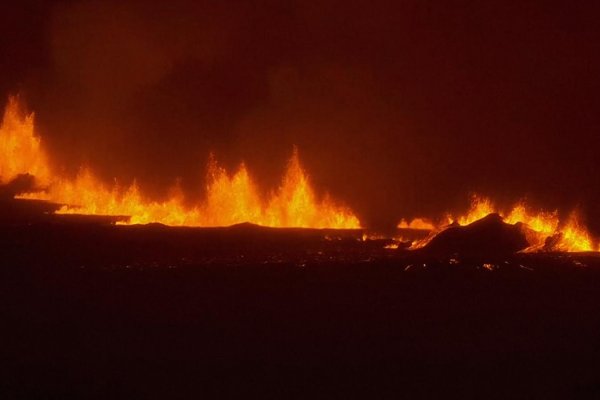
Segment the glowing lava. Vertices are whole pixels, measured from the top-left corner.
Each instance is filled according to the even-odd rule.
[[[116,184],[111,187],[105,185],[88,169],[83,168],[74,179],[66,178],[53,173],[41,146],[39,138],[34,135],[34,115],[22,113],[17,98],[11,97],[6,108],[0,134],[0,183],[6,183],[21,174],[29,174],[35,177],[36,185],[45,190],[36,190],[17,196],[21,198],[47,200],[64,205],[57,213],[120,216],[129,216],[129,224],[141,224],[155,222],[171,225],[202,226],[226,226],[246,222],[273,227],[293,227],[350,229],[360,228],[360,221],[348,208],[339,205],[328,196],[319,199],[311,185],[308,175],[302,167],[296,149],[291,157],[281,184],[267,199],[261,196],[245,165],[241,164],[235,173],[231,174],[218,165],[213,156],[209,163],[205,200],[193,206],[188,206],[181,191],[174,187],[167,201],[154,201],[145,197],[136,183],[124,187]]]
[[[213,156],[209,162],[205,200],[190,206],[181,190],[174,188],[166,201],[156,201],[145,197],[137,184],[107,186],[88,169],[83,168],[75,178],[69,178],[53,173],[39,138],[34,134],[34,115],[23,113],[17,97],[9,97],[0,129],[0,183],[5,184],[22,174],[29,174],[35,177],[35,188],[17,197],[46,200],[64,205],[57,213],[120,216],[129,217],[127,224],[140,224],[157,222],[169,225],[202,226],[227,226],[245,222],[274,227],[292,227],[349,229],[360,228],[360,221],[350,210],[326,196],[319,198],[312,187],[308,176],[300,163],[298,153],[295,149],[280,185],[267,196],[262,196],[243,162],[233,174],[219,166]],[[524,202],[520,202],[507,212],[500,210],[487,198],[474,197],[469,211],[464,215],[456,217],[447,216],[442,222],[435,224],[426,219],[416,219],[410,222],[402,220],[397,227],[439,232],[454,221],[461,225],[467,225],[492,213],[499,213],[508,224],[522,223],[523,230],[531,246],[528,250],[590,251],[594,250],[592,237],[574,212],[566,221],[561,221],[557,212],[534,212]],[[427,238],[413,244],[413,248],[422,246],[428,242]]]
[[[490,214],[495,213],[499,214],[506,223],[513,224],[521,223],[523,232],[531,246],[524,251],[529,252],[541,250],[563,251],[572,252],[595,251],[592,238],[587,229],[581,222],[577,212],[573,212],[566,221],[561,221],[558,212],[534,211],[529,208],[523,200],[507,211],[498,209],[490,199],[474,195],[471,202],[471,206],[466,214],[455,217],[448,215],[441,224],[433,225],[430,236],[426,239],[414,242],[412,248],[419,248],[425,246],[434,235],[447,228],[453,223],[463,226],[468,225]],[[397,228],[409,228],[413,225],[427,227],[421,223],[422,219],[415,219],[409,225],[403,219]]]
[[[50,176],[50,172],[45,154],[41,148],[40,139],[34,135],[34,117],[33,113],[28,115],[21,109],[18,97],[11,96],[8,101],[0,128],[0,183],[8,183],[19,175],[28,173],[36,177],[36,180],[42,184],[47,183]]]
[[[416,218],[408,222],[407,220],[403,219],[398,223],[397,228],[402,229],[425,230],[430,231],[435,230],[435,226],[430,220],[423,218]]]

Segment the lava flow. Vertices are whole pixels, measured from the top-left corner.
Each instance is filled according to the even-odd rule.
[[[188,207],[181,190],[172,190],[173,194],[164,202],[147,200],[136,183],[123,187],[116,184],[111,187],[105,186],[89,169],[83,168],[73,180],[53,173],[39,139],[34,132],[34,115],[23,113],[17,97],[11,97],[8,102],[0,130],[0,183],[6,183],[23,174],[34,176],[36,187],[16,197],[27,199],[45,200],[64,205],[57,213],[94,215],[127,216],[127,224],[143,224],[155,222],[171,225],[200,226],[226,226],[247,222],[270,227],[293,227],[350,229],[360,228],[360,221],[348,208],[341,206],[328,196],[319,199],[311,185],[308,177],[301,165],[297,151],[293,153],[280,186],[266,198],[260,194],[245,165],[241,164],[235,173],[231,174],[217,164],[213,157],[209,163],[206,196],[204,202]]]
[[[360,222],[351,210],[326,196],[318,198],[299,159],[298,152],[294,150],[281,183],[277,189],[264,196],[254,182],[246,166],[242,163],[234,173],[230,173],[218,164],[214,157],[210,157],[205,199],[190,206],[181,190],[174,188],[166,201],[149,200],[137,184],[107,186],[88,169],[83,167],[75,178],[64,177],[54,172],[34,128],[34,115],[22,112],[18,98],[10,96],[0,130],[0,183],[7,184],[24,173],[34,177],[34,184],[17,195],[18,198],[50,201],[62,205],[56,213],[116,216],[124,217],[125,224],[144,224],[156,222],[176,226],[226,226],[247,222],[270,227],[291,227],[353,229],[360,228]],[[565,221],[560,219],[558,212],[532,211],[523,200],[507,211],[499,209],[489,199],[475,196],[468,212],[459,216],[448,215],[439,223],[423,218],[400,222],[397,228],[430,231],[432,236],[452,225],[468,225],[493,213],[499,214],[507,224],[519,224],[530,246],[526,251],[546,250],[559,251],[596,251],[593,239],[574,211]],[[413,242],[412,248],[424,247],[428,239]]]
[[[447,215],[441,222],[435,223],[425,219],[417,218],[409,223],[404,219],[396,226],[401,229],[420,229],[432,231],[430,236],[423,240],[414,242],[412,248],[419,248],[425,246],[433,236],[453,225],[466,226],[491,214],[499,214],[507,224],[519,224],[530,246],[523,251],[530,252],[542,250],[573,252],[595,251],[592,238],[586,227],[581,222],[577,212],[572,212],[564,222],[560,220],[558,212],[536,211],[531,210],[524,201],[520,201],[507,212],[496,207],[490,199],[478,196],[473,196],[469,211],[465,214],[460,216]]]

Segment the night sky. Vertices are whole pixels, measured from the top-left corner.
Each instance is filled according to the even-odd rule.
[[[115,176],[126,182],[136,176],[145,192],[160,199],[177,177],[191,197],[201,195],[207,157],[211,150],[230,169],[243,160],[263,188],[276,186],[295,143],[318,191],[326,190],[349,205],[367,226],[392,226],[402,217],[435,215],[465,208],[472,192],[488,195],[505,205],[526,196],[533,205],[567,212],[578,205],[594,231],[600,232],[600,6],[594,1],[327,1],[162,1],[22,1],[3,4],[0,16],[0,97],[20,92],[37,117],[38,131],[57,168],[73,174],[84,163],[108,181]]]

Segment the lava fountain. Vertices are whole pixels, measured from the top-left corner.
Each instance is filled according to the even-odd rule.
[[[574,252],[596,251],[592,237],[586,227],[581,221],[577,211],[572,212],[566,220],[561,221],[558,211],[536,211],[531,209],[524,200],[520,201],[507,211],[499,209],[489,198],[475,195],[472,199],[470,208],[465,214],[457,216],[447,215],[440,221],[436,223],[426,219],[418,218],[410,222],[402,219],[397,227],[401,229],[423,229],[431,232],[428,238],[413,243],[412,248],[419,248],[425,246],[433,236],[453,225],[466,226],[491,214],[499,214],[507,224],[519,224],[529,243],[530,247],[523,251],[528,252],[543,250]]]
[[[128,216],[127,224],[143,224],[155,222],[179,226],[226,226],[247,222],[270,227],[291,227],[353,229],[360,228],[360,222],[350,209],[340,204],[327,195],[320,199],[312,186],[308,175],[302,166],[296,148],[288,164],[280,186],[267,196],[262,196],[243,162],[233,174],[219,166],[214,156],[210,157],[207,176],[206,199],[189,207],[181,190],[175,187],[166,201],[156,201],[146,198],[137,184],[108,186],[98,179],[89,168],[82,168],[75,178],[67,178],[53,172],[39,138],[34,133],[34,115],[23,112],[17,97],[10,97],[5,111],[0,133],[0,183],[6,183],[23,174],[35,176],[36,188],[16,196],[25,199],[45,200],[64,205],[57,213],[72,214]]]

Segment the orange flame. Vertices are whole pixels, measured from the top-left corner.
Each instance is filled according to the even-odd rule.
[[[407,220],[403,219],[397,224],[397,228],[402,229],[425,230],[430,231],[435,230],[435,226],[430,220],[423,218],[416,218],[408,222]]]
[[[573,213],[565,225],[560,231],[562,235],[557,246],[557,250],[566,251],[593,251],[592,240],[590,235],[586,228],[579,220],[577,214]]]
[[[136,182],[124,188],[116,184],[109,188],[95,177],[89,169],[82,169],[75,179],[69,179],[53,174],[39,139],[34,132],[34,114],[25,114],[20,106],[18,97],[9,97],[0,129],[0,183],[7,183],[22,173],[35,176],[37,185],[47,187],[45,191],[24,194],[18,197],[32,199],[42,199],[64,204],[58,213],[121,216],[129,216],[128,223],[135,224],[158,222],[170,225],[203,226],[224,226],[245,222],[274,227],[344,228],[351,229],[361,227],[358,218],[347,208],[339,205],[328,196],[318,199],[303,168],[300,163],[298,153],[294,150],[281,184],[266,200],[261,196],[245,165],[241,164],[235,174],[230,174],[211,157],[208,170],[208,181],[205,201],[194,206],[187,206],[183,194],[176,186],[166,201],[156,201],[145,198]],[[552,249],[563,251],[590,251],[594,249],[591,236],[576,214],[572,214],[565,223],[561,223],[557,212],[532,212],[522,201],[506,213],[499,211],[489,199],[475,196],[472,201],[470,210],[463,216],[456,218],[449,217],[437,226],[425,219],[417,218],[409,223],[403,220],[398,224],[398,228],[404,228],[440,231],[453,220],[462,225],[467,225],[492,213],[499,213],[508,224],[523,223],[528,229],[526,233],[532,246],[527,250],[531,251],[545,247],[547,240],[552,241]]]
[[[50,175],[46,156],[41,147],[40,139],[34,135],[34,114],[26,115],[21,108],[18,97],[11,96],[8,101],[0,128],[0,183],[7,183],[19,175],[28,173],[34,176],[39,184],[46,184]]]
[[[360,221],[348,208],[339,205],[328,196],[318,199],[301,164],[295,149],[280,187],[266,201],[262,197],[243,163],[234,174],[230,174],[212,158],[209,163],[206,201],[191,207],[186,205],[182,192],[176,186],[168,200],[160,202],[147,199],[135,182],[126,188],[116,184],[112,187],[107,187],[88,169],[82,169],[73,180],[52,174],[39,140],[34,134],[34,114],[24,115],[20,110],[18,98],[10,97],[0,133],[0,153],[4,156],[0,163],[0,181],[5,182],[22,173],[28,173],[35,176],[37,181],[48,188],[44,191],[22,194],[19,198],[47,200],[65,205],[57,213],[120,216],[128,216],[130,225],[157,222],[169,225],[202,226],[225,226],[245,222],[274,227],[295,227],[353,229],[360,228]]]
[[[566,222],[561,222],[557,211],[550,212],[544,211],[533,211],[529,209],[524,201],[520,201],[507,213],[497,209],[489,199],[474,196],[471,208],[466,218],[458,218],[459,224],[469,223],[490,213],[497,213],[503,217],[504,221],[511,224],[522,223],[529,230],[527,239],[532,246],[524,251],[533,251],[538,250],[546,245],[546,239],[551,238],[555,242],[550,245],[551,250],[573,252],[594,250],[591,237],[587,229],[580,221],[577,213],[573,212]]]
[[[432,233],[428,238],[413,243],[412,248],[420,248],[427,244],[435,234],[443,230],[453,221],[462,226],[467,225],[493,213],[499,214],[505,222],[511,224],[522,223],[524,232],[530,245],[526,252],[536,251],[544,249],[548,250],[572,252],[595,251],[592,238],[587,229],[581,222],[577,213],[573,212],[565,223],[561,223],[558,212],[536,211],[529,209],[524,201],[520,201],[507,212],[497,208],[490,199],[478,196],[473,196],[470,208],[465,215],[457,217],[447,216],[447,220],[431,229]],[[406,221],[402,220],[398,227],[401,228],[406,227]]]
[[[471,207],[467,214],[454,219],[458,224],[463,225],[467,225],[480,219],[490,214],[497,212],[491,201],[489,199],[476,196],[475,195],[472,199]]]

